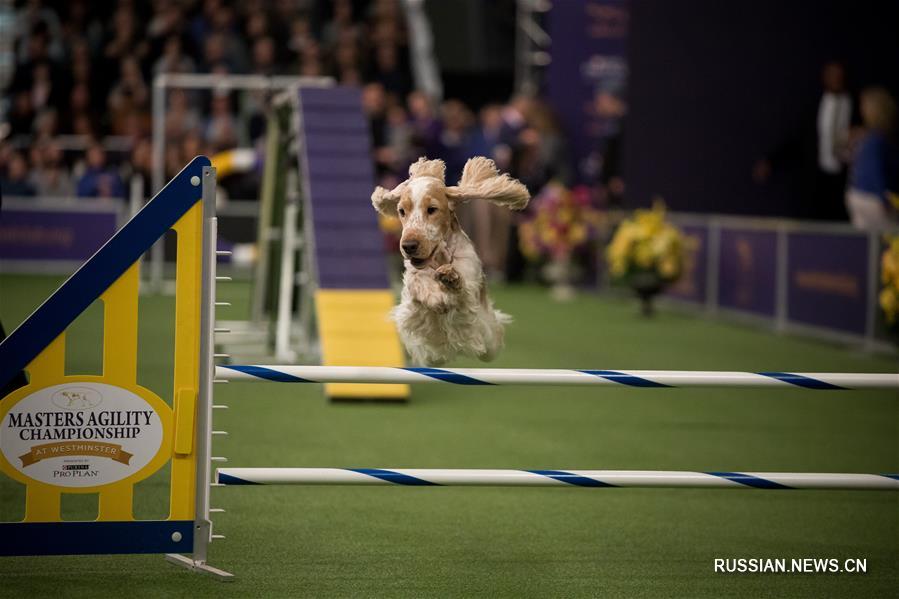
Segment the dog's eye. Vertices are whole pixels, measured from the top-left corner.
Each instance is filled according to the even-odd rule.
[[[403,217],[405,216],[405,210],[401,208],[398,211],[400,216]]]
[[[437,212],[438,208],[434,206],[430,206],[429,208],[428,206],[427,213],[428,215],[432,215]]]

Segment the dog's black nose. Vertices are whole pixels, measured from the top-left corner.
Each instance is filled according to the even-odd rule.
[[[419,247],[419,242],[415,241],[405,241],[407,242],[402,242],[401,246],[403,251],[408,255],[412,255],[416,253]]]

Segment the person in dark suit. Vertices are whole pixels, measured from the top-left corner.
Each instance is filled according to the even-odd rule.
[[[806,218],[832,220],[848,220],[844,204],[844,196],[847,182],[850,129],[851,124],[856,121],[857,112],[847,88],[845,67],[839,62],[833,61],[824,65],[821,75],[822,91],[815,111],[809,110],[802,120],[799,130],[776,147],[764,158],[758,161],[753,170],[753,176],[757,183],[765,183],[775,171],[783,171],[790,180],[791,186],[800,204],[799,216]]]

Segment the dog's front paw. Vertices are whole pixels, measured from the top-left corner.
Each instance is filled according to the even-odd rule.
[[[442,286],[449,290],[458,290],[461,286],[462,281],[461,276],[455,268],[450,264],[444,264],[436,269],[435,278]]]

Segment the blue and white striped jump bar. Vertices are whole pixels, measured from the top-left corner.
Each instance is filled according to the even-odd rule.
[[[899,474],[801,473],[773,472],[726,472],[569,470],[423,469],[385,469],[367,468],[351,469],[329,468],[218,468],[216,480],[220,485],[388,485],[411,486],[523,486],[608,488],[613,487],[758,489],[776,490],[797,489],[871,490],[899,490]]]
[[[642,388],[701,387],[746,387],[801,388],[823,390],[875,389],[899,389],[899,373],[815,373],[635,370],[625,371],[609,370],[444,368],[408,368],[352,366],[244,365],[218,365],[215,369],[215,379],[221,381],[301,383],[383,383],[387,384],[442,383],[462,385],[614,385]]]

